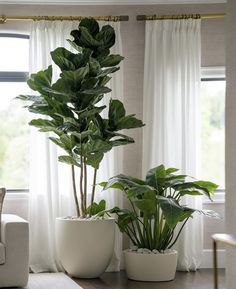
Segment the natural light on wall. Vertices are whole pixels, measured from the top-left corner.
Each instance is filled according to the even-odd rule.
[[[12,38],[11,35],[0,34],[0,94],[1,98],[0,115],[0,186],[4,186],[9,189],[24,189],[28,188],[28,181],[29,177],[28,173],[29,169],[29,162],[28,158],[29,154],[29,136],[28,115],[24,109],[22,109],[22,103],[14,98],[20,94],[27,94],[28,90],[26,83],[25,75],[27,75],[28,67],[28,41],[27,37],[18,37],[14,33]]]
[[[225,117],[225,77],[224,68],[210,68],[206,69],[203,69],[201,85],[201,170],[200,168],[201,178],[211,180],[219,185],[219,189],[224,190],[225,188]]]

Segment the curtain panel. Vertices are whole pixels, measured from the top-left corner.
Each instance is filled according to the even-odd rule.
[[[62,152],[48,138],[48,134],[38,132],[34,127],[31,131],[31,142],[30,146],[31,150],[30,161],[30,194],[29,211],[30,233],[30,267],[33,272],[37,272],[50,271],[55,272],[63,270],[58,259],[56,251],[55,228],[55,218],[61,216],[76,215],[72,192],[71,171],[69,165],[58,162],[58,156]],[[64,47],[71,51],[72,49],[66,39],[70,38],[70,32],[74,29],[78,28],[79,22],[75,21],[35,21],[31,23],[30,42],[30,74],[45,69],[52,64],[54,69],[53,81],[57,80],[59,73],[57,67],[53,64],[49,52],[58,47]],[[122,149],[118,148],[105,155],[98,172],[97,182],[103,181],[116,174],[122,172]],[[122,100],[123,94],[123,75],[122,68],[115,74],[110,82],[110,86],[112,91],[106,98],[107,104],[110,97],[117,98]],[[108,270],[117,272],[120,268],[120,259],[122,247],[122,242],[121,235],[116,227],[116,234],[114,254]],[[122,206],[122,199],[120,195],[110,191],[106,193],[98,193],[96,201],[105,197],[107,203],[107,207],[110,208],[116,205]],[[116,31],[116,43],[113,49],[113,53],[122,54],[122,46],[120,32],[120,23],[109,23]],[[89,176],[92,180],[92,172],[88,173]],[[77,171],[77,179],[79,179],[79,172]],[[89,180],[87,184],[93,184]],[[101,26],[106,23],[100,22]]]
[[[199,140],[199,102],[200,80],[200,55],[201,49],[200,26],[200,20],[190,19],[186,20],[168,20],[146,21],[145,48],[144,86],[143,95],[143,118],[145,124],[143,138],[143,175],[151,168],[163,164],[167,167],[174,167],[179,168],[181,173],[187,174],[193,177],[197,177]],[[178,263],[179,270],[194,270],[200,266],[203,248],[202,221],[201,216],[196,216],[188,222],[176,246],[179,252]],[[200,209],[202,205],[201,198],[196,198],[186,197],[185,202],[190,206]]]

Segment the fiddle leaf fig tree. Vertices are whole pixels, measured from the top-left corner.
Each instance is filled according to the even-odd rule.
[[[94,199],[97,171],[105,153],[117,146],[134,143],[134,139],[120,132],[119,130],[137,128],[143,126],[143,122],[132,115],[127,115],[123,103],[116,99],[110,99],[107,116],[104,118],[106,106],[102,101],[106,94],[112,91],[107,85],[111,78],[111,74],[119,70],[119,64],[124,58],[117,54],[111,54],[110,49],[115,44],[115,31],[110,25],[105,25],[100,29],[97,21],[91,18],[86,18],[81,21],[77,30],[72,30],[71,35],[75,40],[68,40],[74,52],[69,51],[63,47],[56,48],[51,54],[52,61],[58,66],[61,72],[56,82],[52,81],[53,70],[52,66],[31,75],[27,83],[30,88],[35,91],[37,95],[21,95],[17,98],[28,102],[27,107],[30,112],[40,116],[30,121],[30,125],[37,127],[39,131],[53,133],[50,140],[65,151],[64,155],[59,156],[59,161],[71,165],[74,197],[78,217],[83,217],[97,213],[105,209],[105,201],[95,204]],[[91,187],[91,197],[90,204],[87,204],[88,195],[87,188],[87,166],[93,167],[94,171],[93,183]],[[80,168],[79,187],[79,195],[77,189],[75,167]]]

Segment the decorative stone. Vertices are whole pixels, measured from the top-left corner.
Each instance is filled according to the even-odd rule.
[[[150,254],[152,251],[150,249],[144,248],[143,251],[143,253],[148,254]]]
[[[138,246],[131,246],[130,249],[132,251],[137,251],[138,250]]]
[[[153,248],[152,253],[157,254],[160,252],[156,249],[154,249]]]
[[[143,248],[139,248],[137,251],[137,253],[143,253],[144,248],[143,250]]]

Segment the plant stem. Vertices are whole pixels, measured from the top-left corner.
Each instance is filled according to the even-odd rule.
[[[78,217],[80,217],[80,211],[78,199],[77,194],[76,188],[75,175],[75,170],[74,165],[71,166],[72,172],[72,177],[73,193],[76,206],[77,216]]]
[[[80,172],[81,170],[80,177],[80,189],[81,205],[82,215],[84,218],[85,214],[84,201],[83,186],[83,158],[82,153],[81,151],[80,158],[81,169]]]
[[[85,156],[83,160],[84,164],[84,207],[86,211],[87,209],[87,169],[86,158]]]
[[[134,205],[130,199],[129,200],[133,209],[133,211],[136,217],[136,220],[135,221],[139,236],[140,241],[143,245],[144,244],[144,240],[140,226],[139,221],[139,217],[137,213]]]
[[[179,231],[175,239],[171,244],[171,245],[168,246],[168,249],[172,247],[176,242],[178,240],[179,236],[185,225],[189,218],[189,216],[184,222]]]
[[[91,199],[90,208],[91,208],[94,201],[95,191],[96,181],[97,173],[97,169],[94,169],[94,174],[93,181],[92,190]],[[90,211],[90,218],[91,216],[91,209]]]

